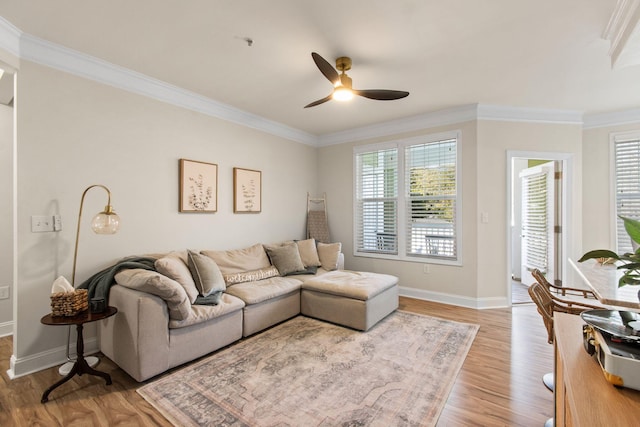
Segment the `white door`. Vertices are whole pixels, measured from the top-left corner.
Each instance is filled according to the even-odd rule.
[[[522,211],[521,282],[528,286],[535,282],[531,274],[532,269],[537,268],[544,274],[549,282],[554,283],[555,278],[554,257],[554,202],[555,198],[554,191],[554,163],[551,162],[523,170],[520,174],[522,189]]]

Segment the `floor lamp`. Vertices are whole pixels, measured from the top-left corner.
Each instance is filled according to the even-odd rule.
[[[71,285],[75,288],[75,279],[80,231],[84,200],[87,192],[93,188],[98,187],[104,189],[107,193],[108,199],[107,204],[102,212],[96,214],[92,220],[91,225],[92,230],[97,234],[115,234],[119,228],[120,219],[111,206],[111,192],[105,185],[95,184],[86,188],[82,194],[79,211],[76,236]],[[66,352],[67,362],[59,368],[59,375],[67,375],[73,367],[75,360],[71,359],[69,350],[71,330],[71,326],[69,326],[68,331]],[[86,357],[87,364],[92,367],[98,363],[98,358],[94,356]]]

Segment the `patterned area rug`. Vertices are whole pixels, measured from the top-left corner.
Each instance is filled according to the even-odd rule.
[[[435,425],[479,327],[471,325],[397,311],[365,333],[300,316],[245,340],[140,388],[138,392],[176,426],[430,426]]]

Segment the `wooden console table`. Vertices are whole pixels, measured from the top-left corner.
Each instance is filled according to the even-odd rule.
[[[637,425],[640,418],[640,391],[624,388],[618,388],[607,382],[598,362],[586,352],[583,345],[582,332],[583,321],[580,316],[554,312],[555,351],[555,426],[628,426]]]
[[[77,331],[77,359],[68,375],[48,388],[43,394],[41,399],[41,403],[47,403],[49,395],[53,390],[71,379],[73,376],[87,374],[101,377],[105,379],[107,385],[113,384],[109,374],[94,369],[89,366],[84,357],[83,326],[86,323],[92,322],[104,319],[114,315],[118,310],[114,307],[108,306],[104,312],[98,313],[92,313],[87,310],[71,317],[57,316],[55,317],[50,314],[43,316],[40,322],[46,325],[76,325]]]

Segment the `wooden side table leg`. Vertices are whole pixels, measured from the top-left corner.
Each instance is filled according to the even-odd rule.
[[[78,372],[79,366],[77,362],[75,362],[71,370],[65,377],[54,384],[47,389],[43,394],[41,399],[41,403],[47,403],[49,394],[56,388],[68,381]]]

